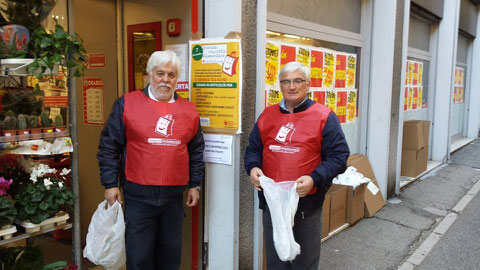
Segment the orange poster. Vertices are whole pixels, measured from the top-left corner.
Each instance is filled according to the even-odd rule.
[[[291,46],[281,45],[281,64],[280,69],[283,68],[284,65],[290,62],[295,61],[296,57],[296,47]]]
[[[413,98],[412,109],[417,109],[418,101],[418,87],[414,87],[413,90]]]
[[[356,94],[356,90],[350,90],[349,92],[348,90],[347,107],[347,120],[348,122],[352,122],[355,120],[356,112],[356,98],[357,100]]]
[[[334,112],[336,113],[336,95],[335,91],[329,90],[328,91],[327,89],[326,94],[325,106],[330,109]]]
[[[335,55],[334,53],[329,51],[325,51],[324,54],[323,76],[323,84],[324,88],[328,88],[329,89],[333,88],[334,84],[334,79],[335,59]]]
[[[418,85],[422,85],[423,75],[423,63],[419,62],[421,63],[418,63]]]
[[[311,50],[311,73],[310,77],[311,83],[311,87],[322,87],[322,78],[323,58],[323,52],[321,51]]]
[[[308,48],[302,47],[298,46],[300,47],[297,47],[296,57],[296,61],[297,61],[303,64],[307,67],[309,67],[310,63],[310,51]]]
[[[413,87],[409,87],[408,90],[407,107],[408,110],[411,110],[413,106],[412,107],[413,103]]]
[[[418,62],[413,62],[413,80],[412,84],[415,86],[419,85],[418,84]]]
[[[347,96],[347,91],[337,91],[336,95],[337,101],[337,109],[336,113],[340,123],[345,123],[346,121],[346,116]]]
[[[326,93],[325,91],[314,91],[313,94],[313,99],[314,101],[323,105],[325,105]]]
[[[406,111],[408,108],[408,91],[409,87],[407,86],[405,87],[404,102],[404,110]]]
[[[345,54],[337,53],[336,55],[336,59],[335,78],[335,88],[345,88],[346,70],[346,56]]]
[[[356,55],[350,54],[348,54],[347,57],[346,77],[346,87],[350,89],[354,89],[355,88],[355,84],[356,64]]]
[[[272,86],[276,83],[278,78],[277,78],[279,71],[279,47],[273,43],[267,42],[266,46],[265,71],[265,83]]]
[[[408,85],[412,85],[413,81],[413,69],[414,71],[413,61],[411,61],[407,60],[407,64],[406,81],[407,81],[406,84]]]
[[[422,86],[419,86],[418,89],[418,95],[417,99],[418,101],[417,105],[417,109],[419,109],[423,107],[423,90]]]

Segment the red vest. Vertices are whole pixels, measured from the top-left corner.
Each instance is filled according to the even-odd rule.
[[[267,176],[278,182],[285,181],[293,181],[304,175],[310,175],[321,162],[322,132],[329,115],[331,111],[317,102],[306,110],[301,112],[293,113],[282,113],[278,104],[266,108],[258,120],[257,123],[259,129],[263,147],[262,171]],[[313,187],[310,194],[315,193],[317,187]]]
[[[189,156],[187,144],[197,133],[199,117],[194,105],[180,97],[173,103],[154,101],[141,91],[135,91],[124,95],[124,109],[123,118],[127,143],[125,172],[127,180],[143,185],[158,185],[162,186],[179,185],[186,185],[189,180]]]

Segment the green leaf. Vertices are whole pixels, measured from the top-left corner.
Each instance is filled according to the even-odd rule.
[[[33,204],[27,204],[25,208],[25,213],[29,215],[33,214],[37,211],[38,207],[37,205]]]
[[[63,58],[60,54],[56,53],[55,53],[51,59],[51,61],[54,61],[52,62],[58,63],[62,61],[63,59]]]
[[[64,200],[61,196],[57,196],[55,200],[55,202],[59,205],[63,205],[65,202],[65,198]]]
[[[30,185],[28,185],[26,189],[27,193],[30,194],[34,194],[36,190],[34,186]]]
[[[47,202],[43,201],[39,204],[39,208],[42,210],[46,210],[48,209],[50,205],[47,203]]]
[[[32,196],[31,201],[34,202],[39,202],[43,200],[44,195],[43,193],[39,191],[39,192],[34,193]]]

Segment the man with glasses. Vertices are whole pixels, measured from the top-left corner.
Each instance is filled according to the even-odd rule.
[[[180,60],[173,51],[157,51],[152,54],[147,63],[147,72],[150,78],[150,84],[141,91],[135,91],[124,95],[117,99],[101,135],[98,154],[101,182],[105,189],[104,197],[111,206],[116,200],[122,203],[119,182],[123,189],[125,205],[127,269],[152,269],[179,269],[181,262],[182,226],[184,217],[183,200],[183,191],[188,188],[186,205],[192,207],[198,203],[200,186],[204,176],[204,164],[203,160],[204,142],[198,114],[193,104],[177,95],[175,91],[180,69]]]
[[[317,269],[319,263],[321,238],[321,217],[323,200],[326,192],[331,185],[333,178],[346,170],[346,161],[349,155],[349,148],[337,117],[333,112],[324,106],[308,98],[310,73],[309,68],[298,62],[290,62],[281,69],[279,76],[281,90],[283,98],[280,104],[270,106],[265,109],[258,119],[251,133],[245,155],[245,167],[254,188],[258,191],[260,207],[263,211],[263,226],[267,265],[267,269]],[[285,181],[297,181],[297,189],[300,199],[295,217],[293,230],[295,239],[301,248],[301,253],[292,261],[285,262],[280,260],[275,250],[273,236],[273,230],[270,212],[261,188],[259,178],[262,174],[278,182]]]

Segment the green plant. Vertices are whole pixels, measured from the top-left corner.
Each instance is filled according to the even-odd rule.
[[[17,211],[14,205],[14,202],[9,196],[5,195],[4,196],[0,196],[0,227],[5,225],[9,225],[13,224],[13,222],[17,215]]]
[[[33,128],[37,128],[38,124],[38,116],[33,115],[29,115],[28,118],[28,127]]]
[[[50,119],[47,114],[46,112],[42,111],[39,116],[41,121],[42,126],[45,127],[49,127],[50,125]]]
[[[59,127],[63,126],[64,123],[63,118],[61,114],[57,114],[59,115],[56,115],[54,121],[54,125],[55,127]]]
[[[70,77],[74,76],[78,77],[82,76],[85,68],[84,64],[87,60],[83,54],[87,52],[86,51],[82,44],[83,40],[76,34],[70,34],[66,32],[61,25],[57,24],[56,23],[54,32],[50,33],[46,31],[43,27],[36,28],[32,35],[29,45],[30,50],[34,57],[34,61],[30,64],[29,69],[30,71],[40,69],[40,71],[37,77],[41,78],[43,73],[48,70],[53,71],[55,64],[59,64],[63,68],[67,69],[66,75]]]
[[[18,128],[21,130],[27,129],[27,126],[26,119],[25,115],[21,114],[17,116],[18,124]]]
[[[15,114],[12,110],[8,110],[5,114],[7,116],[14,116]]]
[[[4,120],[3,121],[3,129],[6,130],[13,130],[17,129],[17,120],[15,116],[6,116]]]
[[[6,0],[1,4],[3,4],[0,9],[2,17],[0,23],[0,25],[11,24],[18,24],[24,26],[28,29],[30,33],[35,29],[40,26],[42,21],[47,17],[56,4],[56,0]]]
[[[0,261],[0,269],[23,270],[42,270],[43,264],[43,254],[42,249],[36,246],[26,246],[6,247],[0,246],[0,258],[3,258]]]

